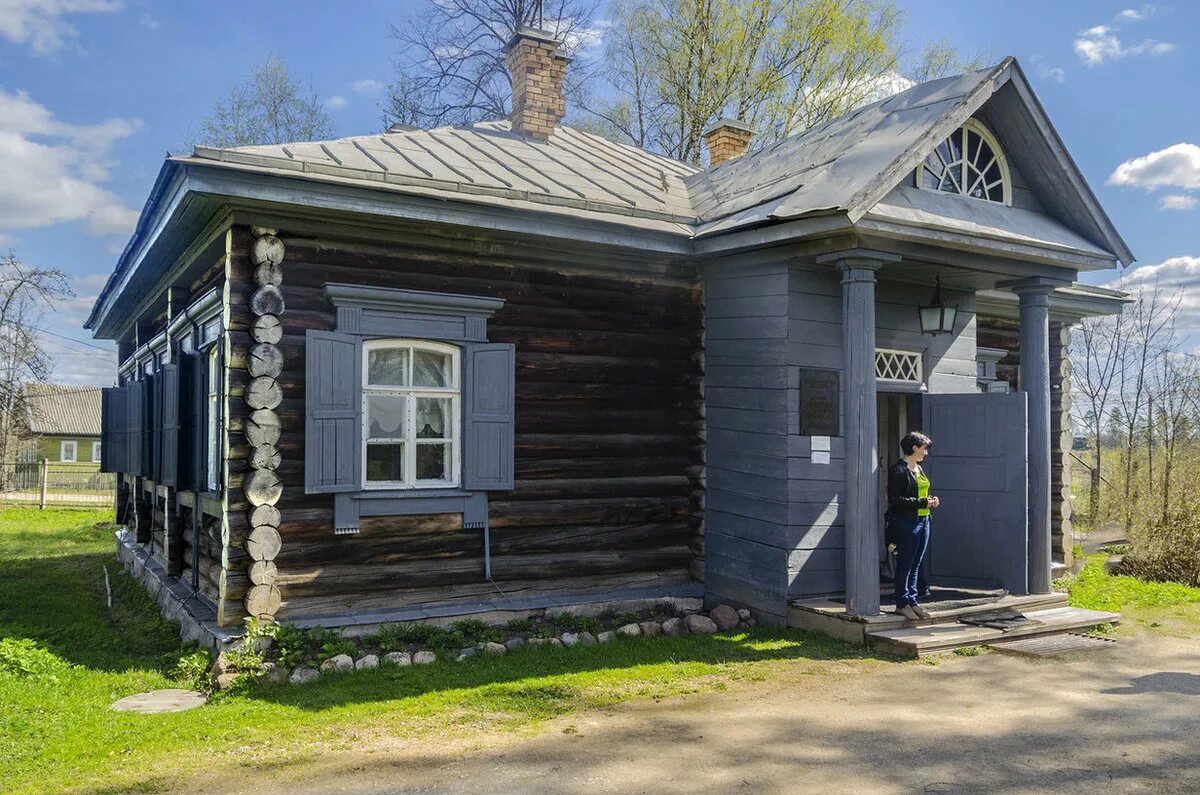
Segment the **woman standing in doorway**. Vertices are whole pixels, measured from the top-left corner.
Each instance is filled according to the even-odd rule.
[[[931,615],[918,604],[918,585],[920,568],[929,542],[931,510],[940,506],[940,498],[930,495],[930,482],[920,465],[929,452],[931,438],[919,432],[908,432],[901,441],[902,459],[889,470],[888,485],[888,503],[893,525],[890,535],[895,541],[897,558],[895,576],[896,613],[909,620],[929,619]]]

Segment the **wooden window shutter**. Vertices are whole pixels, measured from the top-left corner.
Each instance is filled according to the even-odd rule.
[[[463,482],[465,488],[475,490],[511,490],[514,486],[514,427],[515,347],[511,344],[472,344],[464,347],[465,374],[464,395]]]
[[[151,451],[152,463],[149,477],[157,484],[161,482],[162,478],[163,450],[162,446],[163,434],[163,371],[161,370],[151,376],[151,396],[150,400],[152,429],[151,434]]]
[[[305,438],[305,493],[323,493],[357,491],[361,488],[362,444],[361,423],[362,388],[361,363],[362,358],[360,337],[344,333],[308,330],[306,334],[306,415]]]
[[[153,375],[149,375],[140,382],[141,390],[141,401],[139,405],[141,412],[139,420],[141,429],[141,446],[139,475],[153,479],[156,475],[154,464],[154,440],[156,424],[154,420],[154,399],[156,382]]]
[[[120,387],[110,387],[102,389],[101,472],[128,472],[127,452],[128,432],[127,390]]]
[[[143,425],[142,407],[143,381],[130,382],[125,388],[126,392],[127,424],[126,422],[128,437],[127,446],[127,474],[141,475]]]
[[[177,488],[194,491],[202,491],[204,438],[205,430],[204,416],[206,379],[203,353],[182,353],[179,361],[178,384],[179,396],[177,476]]]
[[[160,383],[159,391],[161,402],[158,412],[161,422],[160,453],[160,472],[158,482],[169,487],[176,487],[178,482],[178,466],[180,423],[179,419],[180,409],[179,367],[173,363],[164,365],[159,375]]]

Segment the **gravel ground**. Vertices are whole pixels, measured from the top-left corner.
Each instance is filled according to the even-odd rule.
[[[937,663],[858,665],[831,662],[828,673],[809,675],[783,673],[732,691],[628,705],[556,719],[533,736],[494,736],[445,746],[367,747],[322,756],[299,765],[189,781],[180,792],[327,793],[683,793],[750,792],[993,793],[1200,792],[1200,641],[1137,632],[1112,648],[1061,660],[1032,660],[996,654],[943,658]]]

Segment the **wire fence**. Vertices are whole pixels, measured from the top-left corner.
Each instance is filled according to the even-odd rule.
[[[43,459],[29,462],[0,462],[0,504],[36,505],[41,508],[60,506],[103,506],[113,504],[116,485],[115,474],[99,472],[95,465],[50,462]]]

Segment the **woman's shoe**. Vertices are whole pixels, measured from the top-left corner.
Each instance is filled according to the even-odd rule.
[[[932,615],[920,605],[914,605],[910,608],[923,620],[928,620],[932,619]]]
[[[916,621],[920,620],[919,614],[910,606],[904,606],[896,609],[896,614],[901,616],[907,620],[912,621]]]

